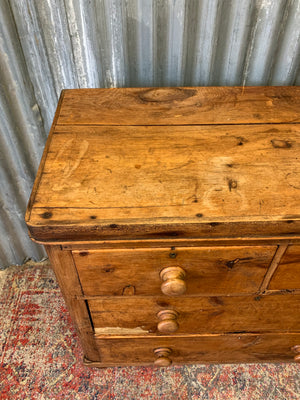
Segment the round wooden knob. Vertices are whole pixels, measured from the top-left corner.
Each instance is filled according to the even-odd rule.
[[[295,354],[296,352],[296,356],[294,357],[294,361],[296,362],[300,362],[300,345],[296,345],[291,348],[291,349]]]
[[[166,295],[171,296],[175,296],[182,295],[186,290],[186,284],[184,280],[186,275],[184,270],[180,267],[165,267],[160,273],[160,277],[163,282],[161,286],[161,291]]]
[[[178,316],[178,313],[174,310],[161,310],[157,315],[157,316],[160,321],[157,326],[158,331],[162,333],[171,333],[176,332],[179,326],[176,320]]]
[[[172,351],[168,348],[158,348],[154,350],[154,352],[157,357],[155,361],[154,362],[155,365],[159,367],[166,367],[171,365],[172,364],[172,360],[169,357]]]
[[[300,353],[300,345],[296,345],[292,347],[291,350],[295,353]]]
[[[300,362],[300,354],[298,354],[294,357],[294,361],[296,362]]]

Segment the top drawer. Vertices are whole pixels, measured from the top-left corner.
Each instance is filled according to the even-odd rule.
[[[183,247],[174,249],[162,248],[132,249],[111,249],[84,251],[73,251],[73,255],[83,290],[84,294],[93,296],[120,295],[178,295],[185,293],[189,295],[220,295],[244,293],[255,293],[259,288],[276,250],[276,246],[238,246],[234,247]]]

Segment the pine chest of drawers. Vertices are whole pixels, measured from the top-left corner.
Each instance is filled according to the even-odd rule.
[[[175,363],[297,361],[300,357],[300,180],[299,156],[300,120],[300,87],[295,87],[84,89],[63,91],[27,209],[26,220],[32,238],[46,247],[64,297],[81,339],[87,365],[99,367],[119,365],[149,365],[165,366]]]

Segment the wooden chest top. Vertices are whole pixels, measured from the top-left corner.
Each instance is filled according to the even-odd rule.
[[[79,240],[191,237],[195,238],[234,237],[288,237],[300,234],[300,176],[299,157],[300,119],[300,87],[211,87],[204,88],[79,89],[63,91],[26,214],[26,221],[32,237],[41,242]]]

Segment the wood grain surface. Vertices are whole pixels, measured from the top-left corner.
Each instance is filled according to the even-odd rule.
[[[286,252],[280,262],[269,284],[268,289],[272,290],[285,289],[285,290],[300,289],[300,246],[294,245],[293,246],[289,246]]]
[[[165,309],[174,309],[178,314],[177,322],[180,328],[172,335],[205,333],[274,332],[287,332],[300,331],[299,318],[300,320],[300,294],[276,294],[265,296],[219,296],[205,297],[183,296],[177,298],[164,296],[148,297],[144,296],[118,297],[99,297],[94,300],[88,300],[90,310],[96,334],[103,335],[158,335],[157,326],[158,322],[157,313]]]
[[[262,334],[213,335],[193,336],[184,336],[173,338],[166,337],[152,338],[145,338],[137,337],[130,340],[121,337],[101,339],[97,339],[97,343],[102,362],[93,364],[92,365],[100,367],[106,366],[125,365],[144,365],[148,364],[153,365],[155,358],[154,349],[162,347],[168,347],[171,351],[169,357],[174,364],[207,363],[234,363],[253,362],[257,363],[266,362],[292,362],[295,354],[291,349],[295,344],[300,343],[300,334],[291,333],[287,334],[282,333],[280,336],[275,334]]]
[[[265,123],[300,122],[300,87],[230,87],[150,88],[87,89],[73,90],[66,90],[65,97],[58,120],[58,124],[111,125],[187,125],[198,124]]]
[[[70,314],[75,324],[80,339],[83,346],[85,356],[92,360],[99,360],[99,354],[97,350],[93,336],[94,331],[92,326],[86,301],[79,296],[82,296],[82,292],[71,253],[67,251],[61,251],[60,246],[46,246],[46,249],[62,293]]]
[[[89,296],[96,295],[123,295],[126,288],[131,287],[134,295],[162,295],[160,273],[163,268],[175,266],[182,267],[186,274],[185,280],[187,289],[186,294],[201,295],[219,295],[245,293],[255,293],[259,288],[271,262],[276,250],[276,246],[241,246],[237,247],[197,248],[197,247],[169,249],[150,248],[146,249],[119,249],[76,251],[72,252],[84,294]]]
[[[33,204],[30,217],[27,221],[32,236],[38,240],[49,240],[55,230],[58,239],[90,239],[103,237],[118,238],[169,237],[173,236],[192,237],[249,236],[277,234],[294,235],[300,232],[299,183],[300,179],[299,148],[300,125],[292,124],[284,125],[261,125],[146,127],[106,127],[60,126],[56,128]],[[74,233],[74,224],[80,227]]]

